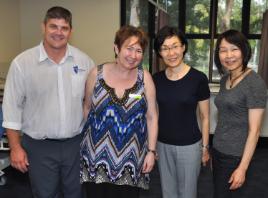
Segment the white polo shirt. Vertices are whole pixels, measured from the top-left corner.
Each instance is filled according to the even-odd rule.
[[[93,67],[94,63],[87,55],[71,45],[67,45],[66,55],[62,59],[59,64],[56,63],[49,58],[41,41],[40,45],[25,51],[19,55],[12,61],[7,77],[4,90],[3,109],[3,127],[16,130],[19,130],[35,139],[41,139],[50,138],[57,139],[73,137],[81,132],[83,125],[83,103],[85,84],[89,71]]]

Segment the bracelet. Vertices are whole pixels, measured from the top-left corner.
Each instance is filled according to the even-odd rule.
[[[154,154],[156,160],[157,158],[158,160],[158,154],[156,150],[148,149],[147,148],[147,152],[150,152]]]
[[[148,149],[147,148],[147,152],[152,152],[155,156],[157,154],[156,150]]]
[[[202,145],[202,148],[205,149],[209,149],[209,145]]]

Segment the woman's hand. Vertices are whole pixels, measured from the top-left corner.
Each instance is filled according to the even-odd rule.
[[[202,148],[202,165],[205,166],[206,166],[210,158],[210,156],[208,148]]]
[[[154,166],[155,162],[155,154],[152,152],[147,152],[143,165],[142,171],[143,173],[147,173],[151,172]]]
[[[232,174],[229,180],[229,183],[231,183],[230,190],[234,190],[241,187],[244,184],[245,180],[246,171],[241,168],[237,168]]]

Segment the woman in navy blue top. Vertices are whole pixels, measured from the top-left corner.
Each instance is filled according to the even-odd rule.
[[[155,42],[155,50],[158,56],[162,59],[166,66],[165,70],[155,74],[153,78],[155,83],[156,89],[157,100],[159,108],[159,134],[158,139],[159,167],[161,182],[163,198],[197,198],[197,182],[200,170],[201,161],[205,165],[209,159],[208,147],[209,141],[209,101],[210,93],[208,85],[208,80],[206,75],[184,63],[183,59],[187,49],[187,41],[182,33],[172,27],[164,26],[158,33]],[[199,114],[201,129],[200,131],[197,120],[197,107],[199,110]]]

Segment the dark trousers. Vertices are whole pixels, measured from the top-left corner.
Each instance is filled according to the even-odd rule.
[[[213,172],[214,192],[214,198],[241,198],[246,197],[242,195],[245,193],[245,190],[247,183],[245,182],[242,187],[235,190],[231,190],[229,189],[231,184],[229,183],[228,182],[232,174],[239,164],[241,159],[240,157],[233,156],[224,154],[220,152],[215,149],[212,149],[212,160]]]
[[[80,172],[80,155],[79,153],[82,134],[66,140],[35,140],[25,134],[22,139],[22,144],[27,153],[29,162],[29,175],[34,198],[57,198],[61,197],[68,198],[82,198],[82,187],[80,183],[79,170]]]
[[[139,188],[125,185],[117,185],[108,183],[104,183],[98,184],[91,182],[87,182],[83,184],[86,190],[87,198],[139,198]]]

